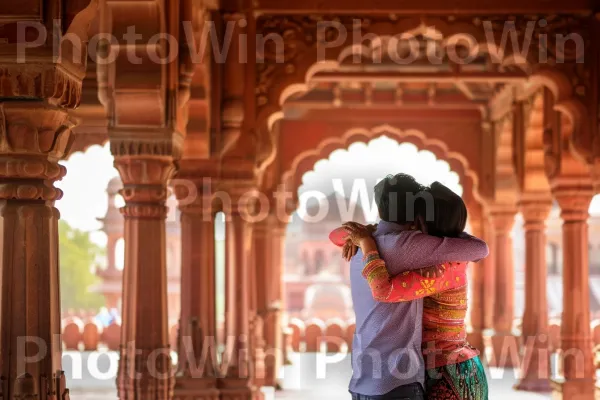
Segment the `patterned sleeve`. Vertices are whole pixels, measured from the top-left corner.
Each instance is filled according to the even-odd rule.
[[[416,271],[407,271],[399,275],[391,277],[387,271],[385,262],[380,257],[378,252],[374,251],[366,254],[363,259],[365,265],[362,272],[370,287],[375,300],[388,303],[410,301],[428,296],[436,293],[454,289],[466,285],[466,271],[467,263],[463,262],[455,263],[449,262],[433,267],[436,272],[433,277],[428,278]]]

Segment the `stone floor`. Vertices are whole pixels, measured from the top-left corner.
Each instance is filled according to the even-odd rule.
[[[351,372],[350,367],[349,356],[336,358],[313,354],[294,355],[292,360],[294,365],[284,368],[282,380],[284,390],[279,392],[265,389],[265,400],[304,400],[313,398],[326,398],[326,400],[348,400],[347,384]],[[105,400],[116,399],[115,378],[117,367],[117,355],[113,353],[83,353],[67,352],[64,356],[63,366],[67,374],[72,400]],[[552,398],[549,394],[538,394],[513,391],[512,387],[516,380],[516,372],[512,370],[488,369],[488,377],[490,388],[490,400],[539,400]]]

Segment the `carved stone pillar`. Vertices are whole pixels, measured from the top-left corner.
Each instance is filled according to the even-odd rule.
[[[590,324],[590,307],[588,251],[588,210],[593,194],[591,179],[571,182],[557,182],[553,188],[553,193],[561,208],[561,217],[563,221],[563,308],[561,330],[561,346],[563,353],[563,361],[564,381],[559,381],[557,387],[559,393],[555,393],[555,397],[559,399],[577,400],[594,399],[595,379],[594,357],[592,351],[593,345]]]
[[[484,318],[485,312],[484,305],[486,300],[485,283],[486,274],[484,260],[476,264],[472,263],[470,273],[470,281],[472,297],[471,304],[469,308],[470,316],[470,330],[467,337],[470,344],[482,353],[485,348],[484,338],[485,322]],[[480,238],[484,237],[485,222],[482,214],[481,205],[469,206],[469,224],[473,235]]]
[[[217,362],[216,353],[217,339],[216,319],[214,214],[210,196],[204,194],[210,193],[210,188],[203,188],[201,180],[186,180],[186,183],[194,186],[193,193],[180,191],[188,185],[176,185],[175,191],[180,199],[182,241],[181,304],[181,311],[178,346],[178,372],[175,385],[174,400],[219,400],[219,393],[217,389]]]
[[[520,205],[524,220],[525,240],[525,308],[523,317],[522,340],[524,347],[524,355],[521,365],[521,381],[516,385],[516,389],[540,392],[550,390],[550,370],[548,344],[548,313],[546,284],[547,278],[545,222],[551,209],[551,199],[531,199],[525,198]]]
[[[58,160],[64,156],[69,147],[72,125],[66,111],[60,107],[41,102],[0,102],[0,252],[2,256],[0,263],[1,272],[0,287],[3,299],[0,305],[1,318],[0,345],[1,398],[12,399],[29,398],[48,399],[55,395],[68,396],[61,364],[58,229],[59,212],[54,207],[55,200],[60,199],[62,191],[54,187],[54,182],[61,179],[66,173],[66,169],[58,164]]]
[[[277,216],[273,214],[266,219],[255,224],[253,235],[256,265],[257,288],[257,311],[264,321],[264,338],[266,343],[265,352],[265,377],[261,383],[266,386],[277,387],[277,375],[283,363],[283,331],[282,327],[283,311],[283,250],[287,220],[283,221],[278,220]]]
[[[483,326],[484,346],[482,349],[482,353],[485,362],[488,363],[491,359],[489,351],[491,351],[492,347],[494,319],[495,295],[496,289],[496,257],[495,234],[489,214],[485,213],[483,218],[482,229],[483,238],[488,245],[489,251],[489,255],[481,263],[482,270],[484,275],[483,280],[483,291],[485,294],[483,297]],[[475,303],[473,306],[476,307]]]
[[[265,328],[266,316],[265,307],[267,296],[267,275],[268,277],[271,262],[268,231],[269,227],[266,219],[261,218],[252,224],[252,249],[251,270],[249,275],[250,283],[249,287],[250,293],[250,353],[253,385],[257,387],[265,386],[266,376],[265,353]]]
[[[222,366],[221,370],[226,376],[218,382],[221,400],[239,400],[252,399],[254,395],[254,388],[251,381],[250,353],[250,339],[251,311],[250,280],[252,237],[252,224],[248,222],[248,214],[243,210],[248,210],[248,204],[244,202],[244,193],[248,186],[234,182],[223,188],[232,198],[232,207],[228,210],[224,210],[226,217],[226,297],[225,312],[226,350],[222,358]]]
[[[126,205],[121,209],[125,222],[124,238],[125,246],[125,258],[123,280],[123,302],[120,359],[117,383],[119,399],[170,399],[172,395],[173,378],[169,344],[167,310],[166,235],[165,230],[167,187],[167,182],[174,171],[173,159],[169,156],[145,155],[127,155],[120,152],[126,147],[116,140],[110,144],[115,158],[115,165],[119,172],[123,183],[122,195]]]
[[[85,75],[87,54],[87,29],[97,10],[97,2],[80,2],[73,4],[60,0],[50,0],[43,2],[3,3],[0,7],[0,128],[0,318],[0,399],[32,399],[39,400],[70,399],[61,362],[61,326],[60,315],[58,210],[53,206],[63,193],[53,185],[66,174],[66,169],[57,162],[70,152],[73,139],[71,131],[75,124],[69,117],[68,111],[78,105],[81,99],[82,81]],[[55,32],[68,33],[81,51],[74,51],[74,46],[64,44]]]
[[[491,210],[491,221],[493,225],[494,234],[495,282],[495,295],[493,319],[492,354],[490,365],[506,368],[515,367],[518,362],[518,340],[512,330],[514,310],[514,276],[512,230],[517,209],[510,207],[496,207]]]

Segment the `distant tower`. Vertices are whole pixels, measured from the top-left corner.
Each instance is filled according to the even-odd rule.
[[[116,255],[116,248],[119,242],[123,237],[124,223],[123,218],[115,202],[119,191],[122,187],[121,180],[117,177],[110,180],[106,190],[108,197],[108,206],[107,211],[104,217],[98,219],[102,224],[102,231],[107,235],[107,269],[97,269],[96,274],[102,279],[102,283],[94,288],[94,290],[103,294],[106,300],[106,307],[110,309],[113,308],[120,308],[120,303],[122,292],[122,271],[117,268]]]
[[[121,180],[116,176],[109,183],[106,190],[108,197],[108,207],[105,216],[97,219],[103,224],[101,230],[107,235],[107,245],[106,250],[107,258],[106,269],[98,269],[96,273],[102,280],[100,284],[93,287],[93,291],[100,293],[106,298],[106,308],[120,308],[122,296],[122,270],[117,267],[117,248],[121,242],[124,250],[124,223],[123,218],[116,203],[117,195],[122,186]],[[180,310],[181,244],[180,213],[175,199],[172,195],[166,202],[169,209],[166,224],[166,256],[168,285],[167,289],[168,295],[168,308],[169,318],[171,322],[178,320]]]

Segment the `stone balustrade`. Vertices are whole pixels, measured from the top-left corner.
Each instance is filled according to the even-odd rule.
[[[290,351],[297,352],[312,352],[323,351],[334,352],[351,350],[353,336],[355,331],[355,320],[330,319],[326,321],[315,319],[302,320],[297,318],[291,318],[286,329],[287,345]],[[95,351],[101,349],[118,350],[119,346],[121,325],[118,319],[108,326],[103,327],[95,321],[93,317],[84,315],[80,316],[71,315],[62,320],[62,339],[65,350]],[[559,318],[551,318],[549,322],[549,348],[552,353],[561,353],[561,323]],[[594,319],[591,324],[594,345],[598,353],[600,353],[600,319]],[[171,348],[175,350],[178,331],[177,323],[172,323],[169,329]],[[520,320],[516,319],[514,325],[515,331],[519,332]],[[597,365],[600,369],[600,359]]]
[[[100,324],[92,317],[86,317],[70,316],[62,320],[62,341],[65,350],[76,351],[94,351],[103,349],[117,351],[120,345],[121,325],[120,319],[115,320],[109,325],[104,327]],[[169,335],[171,348],[175,349],[178,331],[178,324],[170,324]]]

